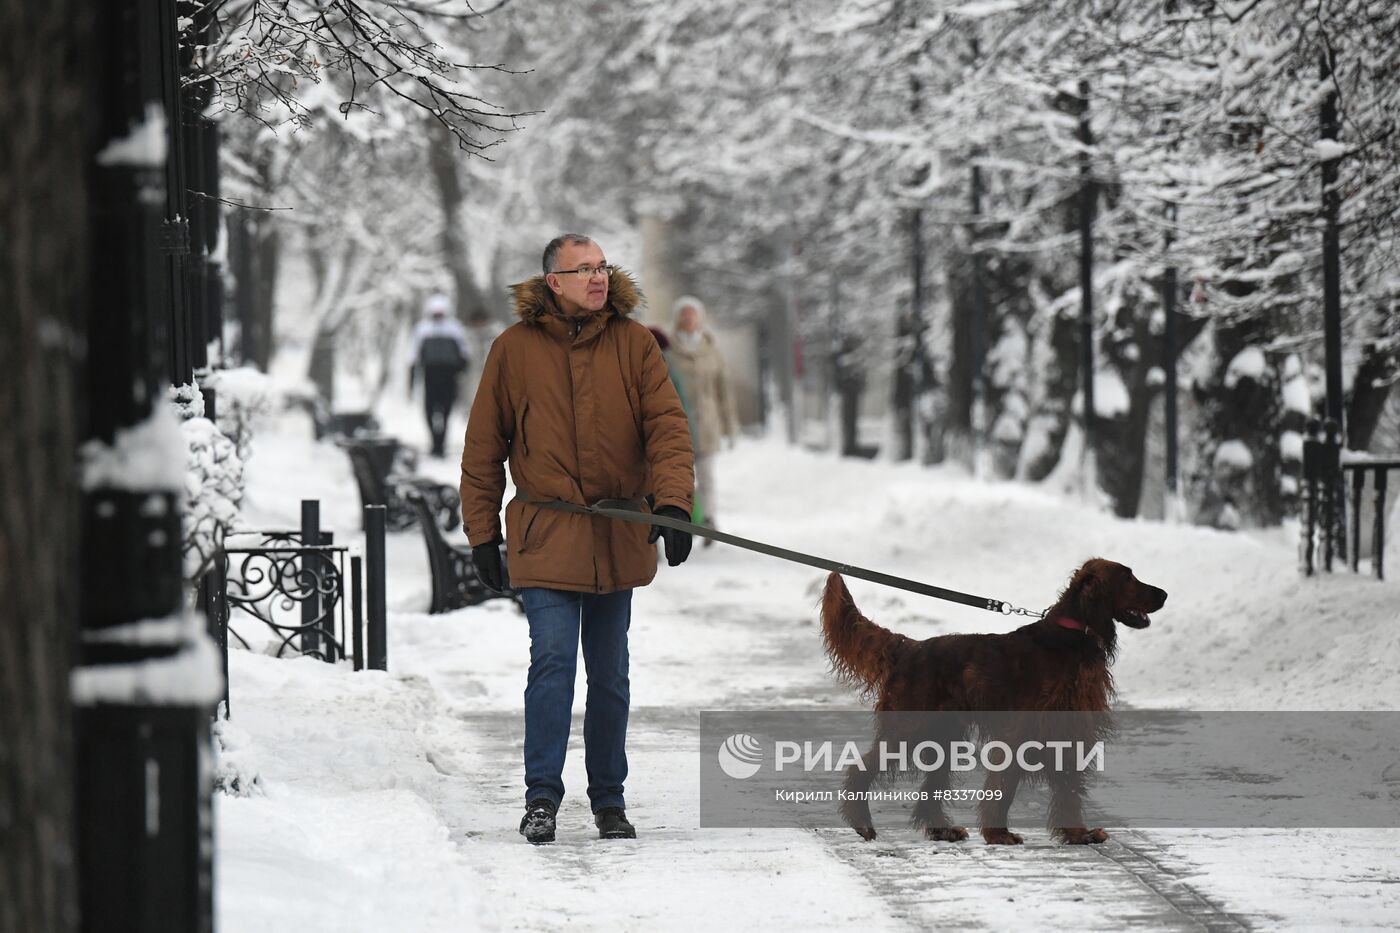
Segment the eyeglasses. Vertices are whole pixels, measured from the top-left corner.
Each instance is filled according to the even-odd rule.
[[[619,267],[610,264],[604,263],[596,267],[586,265],[570,270],[557,270],[552,274],[561,275],[573,274],[582,280],[590,279],[596,274],[601,274],[607,277]]]

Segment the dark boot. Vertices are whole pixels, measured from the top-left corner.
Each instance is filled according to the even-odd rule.
[[[595,824],[599,830],[599,839],[631,839],[636,837],[635,827],[627,820],[624,809],[616,807],[607,807],[595,813]]]
[[[556,816],[557,806],[545,798],[538,798],[527,803],[526,812],[520,824],[519,832],[532,844],[555,842]]]

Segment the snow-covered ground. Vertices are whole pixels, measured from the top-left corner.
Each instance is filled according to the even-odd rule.
[[[428,567],[415,531],[389,536],[389,673],[234,651],[230,660],[233,717],[223,728],[223,771],[251,793],[217,796],[217,901],[222,932],[513,929],[701,929],[733,925],[884,929],[954,925],[978,928],[1194,927],[1235,923],[1270,928],[1385,928],[1400,924],[1400,830],[1138,831],[1120,857],[1057,846],[1033,827],[1018,850],[929,843],[896,826],[868,845],[847,832],[698,829],[699,710],[859,706],[827,673],[814,611],[822,572],[719,545],[704,549],[636,594],[631,639],[633,711],[627,795],[637,841],[599,842],[585,802],[580,724],[576,721],[556,846],[531,847],[515,832],[522,805],[521,708],[529,643],[524,620],[504,601],[440,616],[427,616]],[[1117,519],[1023,485],[976,482],[953,470],[836,459],[750,439],[719,459],[719,522],[729,532],[1039,609],[1051,603],[1073,569],[1088,556],[1113,557],[1172,595],[1147,631],[1124,631],[1115,676],[1125,705],[1201,709],[1400,709],[1400,584],[1343,573],[1300,579],[1293,540],[1283,533],[1240,534]],[[301,497],[320,498],[323,522],[343,544],[358,539],[358,502],[346,458],[330,444],[315,445],[299,416],[271,420],[255,438],[246,511],[253,526],[295,526]],[[954,631],[1001,631],[1015,623],[987,613],[850,580],[857,603],[875,621],[916,638]],[[411,409],[386,411],[392,432],[420,444],[424,434]],[[1192,891],[1212,904],[1214,920],[1191,919]],[[428,461],[424,470],[455,484],[455,463]],[[1151,878],[1181,886],[1163,897]],[[583,712],[582,663],[575,714]],[[1142,852],[1156,867],[1134,871]]]

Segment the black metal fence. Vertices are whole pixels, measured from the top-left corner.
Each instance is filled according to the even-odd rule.
[[[1301,547],[1301,560],[1304,573],[1312,576],[1319,568],[1330,573],[1336,560],[1349,564],[1353,572],[1360,572],[1362,558],[1366,475],[1371,474],[1374,494],[1372,506],[1370,563],[1372,572],[1378,579],[1384,579],[1388,472],[1400,468],[1400,459],[1372,459],[1343,461],[1340,433],[1334,421],[1314,422],[1309,423],[1309,436],[1304,442],[1304,516]],[[1351,475],[1349,502],[1347,492],[1347,474]]]
[[[1400,470],[1400,459],[1387,459],[1349,462],[1342,464],[1343,473],[1351,473],[1351,565],[1353,572],[1360,572],[1362,518],[1363,514],[1363,497],[1367,474],[1372,475],[1373,501],[1371,563],[1372,573],[1379,579],[1384,579],[1384,558],[1386,537],[1387,499],[1387,478],[1390,470]]]
[[[272,633],[277,658],[291,652],[333,663],[350,659],[354,670],[387,670],[385,579],[384,506],[365,507],[366,540],[364,557],[333,543],[333,533],[319,529],[319,501],[302,500],[302,528],[232,532],[201,589],[200,602],[222,654],[225,677],[225,716],[231,707],[227,672],[229,639],[250,648],[250,641],[233,626],[253,620]]]

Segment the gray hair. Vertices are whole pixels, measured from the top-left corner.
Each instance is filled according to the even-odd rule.
[[[551,240],[545,248],[542,259],[543,272],[547,274],[557,271],[554,267],[559,252],[564,245],[590,244],[594,242],[590,237],[574,233],[563,233]]]

